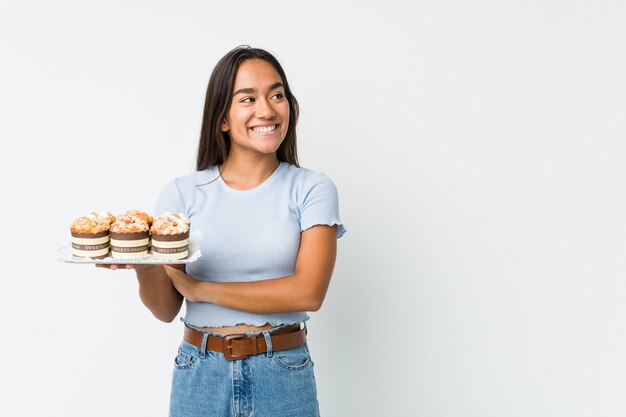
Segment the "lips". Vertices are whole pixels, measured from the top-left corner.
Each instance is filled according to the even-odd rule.
[[[278,128],[279,124],[274,124],[272,125],[260,126],[256,126],[249,128],[252,130],[257,133],[265,134],[270,133],[274,131]]]

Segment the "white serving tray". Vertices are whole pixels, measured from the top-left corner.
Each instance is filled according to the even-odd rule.
[[[168,264],[185,264],[194,262],[202,256],[199,246],[202,239],[202,234],[197,231],[190,232],[189,255],[186,259],[177,260],[165,258],[151,253],[147,255],[139,257],[122,259],[109,256],[102,259],[94,259],[74,256],[72,252],[71,242],[60,247],[57,251],[58,260],[68,263],[81,264]]]

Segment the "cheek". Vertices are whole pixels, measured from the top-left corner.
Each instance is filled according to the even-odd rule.
[[[290,110],[289,109],[288,104],[285,109],[281,112],[282,120],[283,120],[282,124],[283,126],[285,131],[286,131],[289,125]]]

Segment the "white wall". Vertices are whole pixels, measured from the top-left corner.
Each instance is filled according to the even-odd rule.
[[[0,297],[2,416],[166,416],[172,360],[182,333],[182,323],[161,324],[140,304],[134,274],[56,262],[54,252],[66,239],[70,220],[91,209],[152,209],[158,191],[171,178],[192,172],[206,85],[216,60],[242,42],[268,49],[282,62],[302,109],[299,137],[302,165],[331,175],[340,190],[342,217],[349,231],[341,240],[334,279],[322,310],[312,315],[309,325],[322,416],[617,416],[626,414],[625,255],[626,215],[624,150],[626,97],[626,5],[613,1],[447,1],[413,3],[249,2],[165,2],[25,1],[0,3],[0,121],[4,269]]]

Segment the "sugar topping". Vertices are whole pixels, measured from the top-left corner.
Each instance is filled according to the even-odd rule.
[[[77,233],[101,233],[109,230],[111,223],[108,219],[104,217],[99,216],[93,215],[82,216],[77,218],[73,220],[70,227],[72,232]]]
[[[130,215],[124,214],[122,215],[118,215],[115,222],[111,224],[110,231],[118,233],[129,233],[144,232],[149,230],[148,223],[144,220],[140,218]]]
[[[146,213],[138,210],[129,210],[127,211],[126,211],[125,215],[133,216],[143,220],[149,225],[151,225],[153,221],[152,217]]]
[[[150,231],[155,234],[180,234],[189,231],[190,223],[188,217],[181,213],[173,213],[167,212],[155,218]]]

